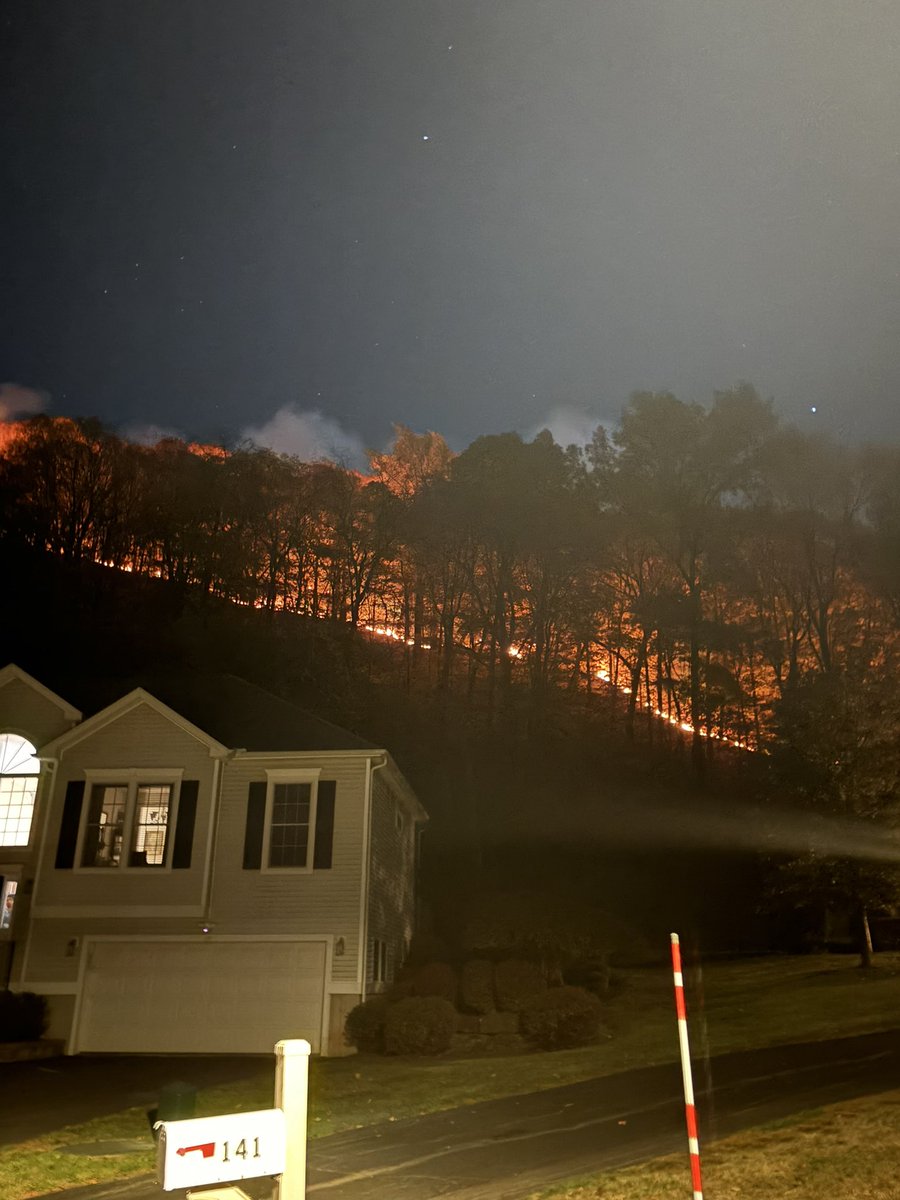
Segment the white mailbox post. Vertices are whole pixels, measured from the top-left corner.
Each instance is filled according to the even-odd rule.
[[[203,1118],[157,1123],[157,1179],[164,1191],[201,1188],[211,1190],[188,1192],[200,1200],[243,1195],[239,1189],[215,1186],[261,1176],[278,1176],[278,1200],[305,1200],[308,1070],[310,1044],[301,1038],[277,1042],[275,1104],[273,1109]]]

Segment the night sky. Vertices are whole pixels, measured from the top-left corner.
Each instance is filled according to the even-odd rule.
[[[191,0],[7,0],[1,9],[0,379],[9,381],[5,409],[38,407],[28,388],[47,394],[50,413],[97,416],[137,437],[149,427],[232,443],[249,432],[285,451],[357,456],[361,446],[385,446],[394,421],[443,433],[456,449],[483,433],[550,427],[563,442],[612,422],[634,389],[670,389],[686,400],[710,401],[713,391],[749,379],[786,419],[852,439],[896,438],[900,427],[900,7],[893,0]]]

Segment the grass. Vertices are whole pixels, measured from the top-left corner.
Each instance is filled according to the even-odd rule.
[[[773,1197],[777,1200],[820,1200],[824,1197],[839,1197],[843,1200],[894,1200],[900,1175],[900,1091],[831,1106],[729,1137],[704,1149],[702,1162],[704,1193],[719,1200],[742,1200],[749,1196]],[[691,1191],[687,1152],[618,1171],[602,1174],[541,1193],[541,1197],[559,1200],[683,1200]]]
[[[588,1048],[550,1053],[477,1058],[449,1056],[431,1060],[382,1058],[371,1056],[312,1061],[310,1081],[310,1136],[317,1137],[341,1130],[555,1086],[674,1059],[678,1054],[670,972],[662,967],[629,971],[608,1004],[609,1037]],[[871,971],[860,971],[853,958],[837,956],[757,959],[708,964],[701,971],[685,967],[692,1044],[696,1055],[715,1054],[788,1042],[820,1040],[896,1027],[900,1010],[900,955],[884,954]],[[153,1170],[153,1150],[143,1109],[130,1109],[0,1150],[0,1197],[16,1200],[64,1187],[121,1178]],[[198,1095],[197,1116],[272,1106],[272,1074],[257,1079],[206,1090]],[[83,1142],[146,1138],[147,1152],[108,1158],[71,1156],[59,1148]]]

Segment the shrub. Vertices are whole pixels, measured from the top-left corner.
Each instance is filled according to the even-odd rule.
[[[431,962],[420,968],[411,976],[411,995],[422,997],[438,996],[454,1005],[458,990],[457,974],[453,967],[444,962]]]
[[[597,956],[592,958],[580,960],[567,966],[564,973],[564,983],[582,987],[599,996],[606,996],[612,993],[616,986],[616,979],[610,969],[608,959],[604,956]]]
[[[415,933],[412,938],[406,958],[405,965],[410,968],[418,968],[437,961],[446,961],[449,951],[447,944],[440,938],[433,934],[425,933]]]
[[[460,978],[460,995],[463,1008],[469,1011],[483,1015],[495,1011],[494,988],[494,964],[487,959],[471,959],[463,965]]]
[[[382,996],[374,996],[355,1007],[349,1012],[346,1019],[344,1036],[346,1042],[361,1051],[375,1053],[383,1053],[386,1015],[389,1007],[387,999]]]
[[[384,1031],[384,1045],[386,1054],[403,1055],[437,1055],[449,1049],[455,1029],[456,1014],[452,1004],[439,996],[413,996],[399,1001],[388,1008]]]
[[[497,1008],[503,1011],[520,1012],[532,998],[546,991],[547,984],[542,972],[536,964],[525,960],[509,959],[497,964],[494,975],[494,983]]]
[[[31,992],[14,993],[7,990],[0,992],[0,1041],[9,1042],[32,1041],[40,1039],[46,1031],[49,1024],[48,1003],[46,998]]]
[[[390,986],[385,994],[388,1001],[392,1003],[415,994],[415,971],[405,968]]]
[[[562,986],[533,997],[520,1013],[520,1030],[529,1041],[542,1049],[551,1050],[583,1046],[597,1039],[601,1025],[601,1004],[596,996],[582,988],[570,986]]]

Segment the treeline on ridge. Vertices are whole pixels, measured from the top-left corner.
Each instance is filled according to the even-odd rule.
[[[664,394],[636,393],[610,436],[601,425],[587,446],[559,447],[546,431],[527,443],[513,433],[481,437],[456,456],[438,434],[398,429],[392,451],[372,456],[369,476],[330,462],[307,462],[248,444],[229,451],[166,438],[153,446],[134,445],[92,420],[39,417],[7,427],[0,453],[0,539],[18,545],[158,578],[236,604],[351,624],[400,647],[414,673],[427,658],[429,678],[440,688],[501,714],[512,693],[525,696],[536,720],[562,692],[618,696],[629,729],[679,729],[689,738],[698,769],[717,738],[758,749],[770,735],[773,707],[801,677],[854,669],[890,673],[900,610],[900,447],[849,448],[785,425],[750,386],[717,393],[709,409]]]

